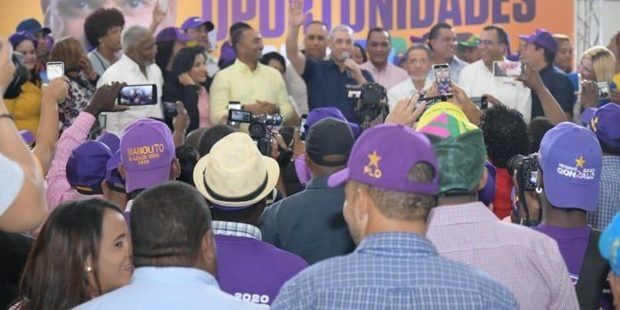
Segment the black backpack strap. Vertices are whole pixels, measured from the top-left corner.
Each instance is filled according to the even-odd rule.
[[[601,233],[599,230],[592,229],[590,235],[583,263],[579,274],[579,278],[576,287],[576,292],[580,307],[580,309],[597,309],[601,298],[604,287],[607,282],[607,276],[610,268],[608,263],[600,254],[598,250],[598,243]]]

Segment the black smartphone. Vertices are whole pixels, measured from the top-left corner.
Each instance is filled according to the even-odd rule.
[[[238,110],[231,110],[233,109],[229,110],[228,123],[251,123],[252,119],[252,113],[248,111]]]
[[[469,98],[476,106],[482,110],[484,110],[488,108],[488,100],[487,96],[481,96],[479,97],[471,97]]]
[[[305,141],[306,135],[306,120],[308,115],[307,114],[303,114],[301,117],[300,128],[299,126],[300,139],[303,141]]]
[[[449,97],[451,97],[453,93],[452,89],[452,85],[450,74],[450,68],[448,64],[437,64],[433,66],[435,81],[439,95]]]
[[[142,84],[140,85],[127,85],[122,88],[117,99],[117,104],[127,106],[134,106],[153,105],[157,104],[157,88],[155,84]]]

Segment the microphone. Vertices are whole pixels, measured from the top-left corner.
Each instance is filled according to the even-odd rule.
[[[344,51],[343,53],[342,51],[341,57],[342,61],[344,61],[350,58],[350,53],[346,51]],[[351,73],[349,69],[345,67],[345,72],[348,79],[352,79]]]

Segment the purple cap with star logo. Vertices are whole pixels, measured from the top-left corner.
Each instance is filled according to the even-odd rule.
[[[538,160],[543,173],[544,191],[547,199],[554,207],[568,209],[580,209],[588,212],[596,210],[600,185],[600,177],[602,161],[602,151],[598,141],[593,132],[585,128],[569,122],[563,122],[554,127],[545,134],[541,142]]]
[[[350,180],[354,180],[376,188],[413,193],[436,195],[439,190],[439,168],[436,157],[429,140],[424,134],[418,133],[407,127],[400,125],[380,125],[364,131],[353,146],[346,168],[331,175],[328,181],[328,186],[336,187]],[[408,176],[410,170],[418,163],[427,163],[435,170],[435,176],[431,182],[425,183],[411,181]]]
[[[589,127],[596,135],[601,143],[615,150],[620,150],[620,105],[613,103],[608,103],[603,106],[595,110],[589,123]]]

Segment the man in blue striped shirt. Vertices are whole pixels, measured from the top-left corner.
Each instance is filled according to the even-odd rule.
[[[347,183],[345,189],[346,197],[343,213],[352,236],[358,247],[352,254],[332,258],[318,263],[306,269],[285,284],[272,305],[272,309],[489,309],[517,309],[518,305],[513,295],[503,286],[482,272],[462,264],[439,257],[433,245],[424,237],[427,217],[431,208],[435,205],[438,188],[438,164],[429,140],[423,135],[401,125],[381,125],[365,131],[355,144],[345,169],[332,175],[328,182],[329,187]]]

